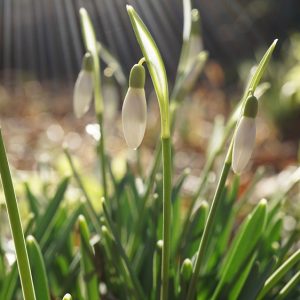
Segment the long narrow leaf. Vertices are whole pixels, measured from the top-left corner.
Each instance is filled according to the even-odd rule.
[[[95,271],[95,268],[91,259],[91,257],[93,250],[90,244],[90,233],[85,219],[83,215],[80,215],[78,220],[81,243],[80,247],[81,251],[82,267],[83,271],[83,275],[86,286],[86,299],[92,300],[96,300],[100,299],[100,294],[99,296],[97,278]]]
[[[32,269],[34,286],[37,299],[51,300],[50,299],[50,295],[47,276],[43,258],[42,255],[41,250],[37,242],[33,236],[27,236],[26,241],[28,252],[30,262]]]

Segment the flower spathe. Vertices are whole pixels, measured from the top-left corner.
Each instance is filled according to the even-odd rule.
[[[130,87],[127,92],[124,101],[122,109],[122,120],[124,136],[127,144],[129,148],[136,149],[141,143],[143,139],[146,127],[147,119],[147,107],[146,103],[145,92],[143,88],[134,88]]]
[[[146,127],[147,119],[147,107],[145,93],[144,89],[145,81],[145,70],[142,65],[143,59],[142,59],[139,64],[135,64],[132,68],[130,73],[129,84],[129,88],[126,95],[123,103],[122,112],[122,121],[124,136],[127,144],[129,148],[136,149],[141,143],[143,139]]]
[[[241,174],[247,165],[251,157],[255,143],[256,133],[256,126],[255,119],[257,114],[258,106],[258,102],[256,96],[250,95],[247,99],[244,107],[243,114],[238,124],[235,134],[234,142],[233,146],[232,163],[232,167],[233,171],[237,174]]]

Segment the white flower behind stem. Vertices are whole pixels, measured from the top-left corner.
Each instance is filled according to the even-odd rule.
[[[232,167],[233,171],[237,174],[241,174],[247,165],[251,157],[254,148],[256,135],[256,124],[255,119],[257,114],[258,106],[258,102],[255,96],[252,95],[247,98],[241,119],[240,119],[236,129],[233,147],[232,162]]]
[[[80,72],[76,81],[74,89],[73,104],[74,113],[77,118],[81,118],[88,110],[90,106],[93,96],[93,77],[92,73],[84,70],[80,71]]]
[[[88,53],[86,53],[83,59],[82,68],[78,76],[74,87],[73,102],[73,107],[74,113],[77,118],[81,118],[88,110],[92,101],[93,95],[94,86],[93,82],[92,61],[92,56]]]
[[[247,165],[251,157],[255,143],[256,132],[256,128],[255,119],[243,116],[240,120],[237,129],[234,142],[233,153],[232,165],[233,171],[237,174],[241,174]]]

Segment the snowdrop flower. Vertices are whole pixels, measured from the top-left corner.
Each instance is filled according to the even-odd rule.
[[[73,107],[75,115],[78,118],[82,117],[88,110],[90,106],[92,100],[93,94],[93,71],[92,73],[93,66],[92,57],[90,53],[86,53],[83,59],[82,68],[79,74],[75,84],[73,98]]]
[[[233,149],[232,164],[233,171],[237,174],[241,174],[245,168],[249,161],[252,154],[255,142],[256,132],[256,128],[255,119],[257,114],[258,106],[258,102],[256,96],[250,95],[247,99],[244,107],[243,114],[238,124],[235,134]]]
[[[126,95],[123,103],[122,112],[122,118],[123,130],[125,139],[128,146],[129,147],[135,150],[141,143],[145,133],[147,118],[147,110],[145,94],[144,88],[145,80],[145,70],[142,64],[143,60],[141,60],[139,64],[135,64],[132,68],[130,74],[129,84],[129,88]]]

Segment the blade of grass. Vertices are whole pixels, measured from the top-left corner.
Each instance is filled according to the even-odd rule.
[[[31,271],[29,263],[28,255],[26,247],[19,211],[18,205],[14,189],[11,175],[4,145],[1,128],[0,130],[0,170],[5,197],[7,210],[8,212],[10,226],[14,242],[17,260],[18,267],[21,283],[23,295],[25,300],[34,300],[36,299],[33,285]]]
[[[85,188],[80,175],[76,169],[72,158],[68,150],[65,147],[64,152],[65,154],[68,162],[72,171],[74,177],[85,198],[86,202],[86,208],[92,222],[97,232],[100,233],[101,231],[101,224],[95,211],[93,207],[92,202]]]
[[[109,215],[108,211],[106,207],[105,201],[104,198],[102,202],[104,214],[107,222],[108,228],[109,228],[111,232],[117,248],[120,255],[124,261],[124,262],[129,273],[133,284],[138,294],[140,300],[145,299],[145,296],[143,292],[142,288],[134,271],[131,266],[131,264],[120,241],[118,236],[116,233],[115,227]]]
[[[253,267],[246,282],[245,283],[239,296],[241,298],[239,299],[255,300],[257,295],[259,291],[263,286],[268,276],[269,276],[273,269],[277,261],[277,259],[274,255],[267,264],[265,268],[261,270],[260,271],[261,265],[259,262],[256,262]]]
[[[83,213],[83,207],[81,203],[72,213],[65,222],[63,226],[60,229],[56,237],[56,241],[55,243],[51,243],[49,247],[46,251],[44,255],[46,268],[48,269],[56,258],[56,253],[60,253],[60,252],[66,245],[66,243],[72,231],[77,220],[79,215]]]
[[[39,242],[46,231],[48,227],[55,215],[57,211],[60,204],[64,198],[66,190],[67,190],[69,182],[69,177],[65,177],[60,183],[53,198],[51,199],[49,204],[47,208],[45,210],[44,214],[39,217],[36,222],[36,226],[35,237]]]
[[[248,217],[241,226],[225,259],[223,266],[220,271],[221,277],[218,285],[211,300],[215,300],[219,295],[223,286],[230,283],[234,277],[241,268],[243,264],[249,257],[249,256],[255,248],[264,230],[265,225],[266,221],[267,211],[267,205],[266,200],[262,199],[254,211]]]
[[[90,244],[90,234],[87,223],[83,215],[80,215],[78,219],[80,236],[80,241],[81,239],[80,245],[83,275],[86,286],[86,299],[93,300],[101,299],[98,291],[98,287],[97,278],[93,262],[90,256],[93,252],[93,250]]]
[[[41,250],[37,242],[33,236],[29,235],[26,239],[26,241],[29,257],[30,263],[32,267],[33,277],[33,281],[37,299],[50,300],[50,295],[47,276],[45,267],[42,255]]]
[[[28,184],[29,183],[25,183],[25,187],[26,195],[27,198],[29,203],[30,209],[38,219],[39,216],[39,212],[38,201],[34,194],[32,192]]]
[[[290,256],[279,268],[275,270],[275,271],[266,281],[263,288],[262,289],[258,295],[257,300],[263,299],[264,296],[274,287],[277,282],[281,280],[284,275],[296,264],[300,261],[300,249],[298,249],[295,253]]]
[[[93,59],[93,74],[95,106],[95,110],[97,119],[100,129],[100,137],[98,147],[101,170],[102,179],[104,196],[107,200],[108,192],[107,187],[106,168],[105,145],[103,125],[103,98],[101,90],[101,80],[100,71],[99,50],[94,29],[90,18],[87,12],[84,8],[80,8],[80,15],[81,27],[86,50],[92,55]]]
[[[286,284],[279,292],[277,296],[276,295],[275,300],[282,300],[287,299],[287,297],[292,290],[300,283],[300,271],[298,271]]]

